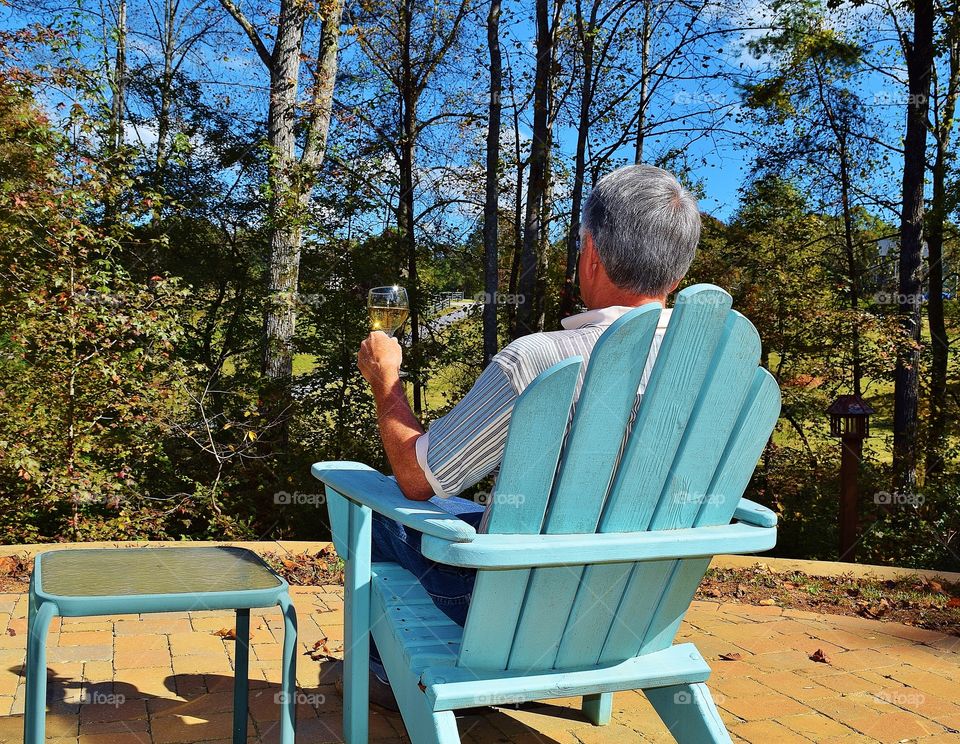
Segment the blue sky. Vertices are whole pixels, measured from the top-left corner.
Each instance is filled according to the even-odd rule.
[[[696,133],[704,121],[694,116],[690,131],[680,131],[651,139],[646,151],[648,160],[671,148],[681,149],[690,168],[689,178],[702,186],[701,209],[721,219],[728,219],[736,209],[740,192],[757,152],[735,134],[736,125],[730,115],[722,123],[728,132],[709,138],[699,138]],[[191,72],[203,78],[202,65],[208,65],[219,82],[209,81],[210,95],[233,95],[234,100],[243,98],[251,117],[264,117],[266,106],[264,70],[248,47],[246,39],[234,37],[235,44],[203,50]],[[727,78],[706,85],[696,81],[672,84],[655,99],[653,115],[663,118],[701,109],[703,100],[723,106],[731,116],[736,111],[739,93]],[[746,51],[744,43],[761,35],[760,29],[738,31],[732,39],[724,40],[724,52],[713,56],[705,70],[709,75],[724,70],[735,75],[761,73],[771,60],[758,60]],[[530,51],[533,45],[533,26],[523,7],[504,28],[504,44],[517,40]],[[871,19],[862,11],[849,11],[847,15],[834,14],[832,22],[864,37],[882,35],[879,22],[870,30]],[[856,83],[868,98],[883,95],[896,97],[899,93],[896,84],[880,73],[867,73]],[[876,108],[886,139],[897,144],[902,126],[902,107],[893,104]],[[576,135],[571,125],[560,122],[555,135],[565,166],[571,168]],[[763,0],[733,0],[740,4],[740,15],[760,26],[772,17]],[[5,6],[0,9],[0,28],[15,28],[38,19]],[[895,156],[890,170],[878,179],[877,187],[892,195],[897,185],[889,177],[900,165]],[[617,153],[627,162],[632,162],[632,147],[628,144]],[[656,41],[664,49],[669,48],[670,38],[668,33]],[[476,99],[485,100],[485,90],[475,88]],[[149,44],[143,38],[130,40],[132,46]],[[138,135],[148,141],[151,134],[148,128],[140,131]],[[529,138],[529,110],[523,134]],[[345,58],[357,53],[355,48],[345,50]],[[226,19],[227,29],[232,32],[231,22]],[[135,48],[130,56],[136,58]]]

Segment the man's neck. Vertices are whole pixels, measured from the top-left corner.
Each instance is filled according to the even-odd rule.
[[[589,310],[615,306],[632,307],[639,307],[654,301],[666,307],[667,296],[661,296],[657,297],[653,296],[638,295],[627,293],[608,293],[596,300],[588,306]]]

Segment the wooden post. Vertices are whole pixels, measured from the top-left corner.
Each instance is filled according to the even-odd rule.
[[[848,433],[841,438],[842,453],[840,475],[840,498],[839,521],[840,528],[839,557],[841,561],[855,562],[858,525],[858,476],[859,466],[862,456],[863,438],[857,433]]]

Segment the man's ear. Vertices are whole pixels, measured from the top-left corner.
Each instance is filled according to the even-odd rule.
[[[583,231],[581,235],[581,260],[580,264],[581,280],[584,278],[591,280],[595,277],[600,263],[592,237],[589,232]]]

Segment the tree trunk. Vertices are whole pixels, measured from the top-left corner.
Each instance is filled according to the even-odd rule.
[[[123,170],[120,153],[124,140],[124,122],[126,113],[125,96],[127,71],[126,67],[127,7],[126,0],[120,0],[116,14],[116,44],[113,69],[109,72],[108,81],[111,93],[109,124],[107,135],[108,140],[106,150],[108,154],[107,167],[116,174]],[[120,191],[112,188],[106,194],[104,201],[104,221],[106,225],[115,225],[119,211]],[[111,178],[111,183],[115,183],[119,180]]]
[[[839,161],[841,181],[841,202],[843,217],[845,250],[848,267],[848,278],[850,283],[849,302],[853,315],[851,328],[853,393],[858,396],[862,394],[862,363],[860,347],[859,307],[860,291],[860,272],[855,247],[852,209],[850,199],[849,156],[845,133],[838,135],[840,155]]]
[[[422,385],[419,375],[420,362],[419,355],[420,302],[418,280],[418,268],[414,219],[414,150],[417,134],[417,108],[419,92],[413,78],[412,59],[412,28],[413,9],[411,0],[404,0],[400,9],[402,42],[401,46],[400,125],[400,141],[398,226],[407,257],[407,287],[410,306],[411,341],[408,359],[413,391],[413,409],[416,416],[422,412]]]
[[[307,181],[302,191],[305,210],[309,205],[310,187],[315,181],[317,171],[323,163],[326,151],[338,65],[338,51],[341,19],[343,10],[343,0],[333,0],[325,5],[327,12],[322,22],[319,50],[311,103],[311,116],[304,148],[301,158],[303,178]]]
[[[127,18],[127,7],[126,0],[120,0],[117,11],[116,20],[116,45],[114,65],[110,82],[112,96],[111,101],[110,129],[109,133],[111,150],[115,154],[120,148],[123,143],[123,125],[125,114],[126,60]]]
[[[336,72],[336,59],[342,1],[337,0],[326,8],[311,117],[305,146],[300,161],[296,156],[297,96],[305,25],[309,8],[297,0],[282,0],[273,51],[268,51],[254,26],[232,0],[220,0],[221,4],[235,20],[247,36],[270,75],[270,99],[268,117],[269,164],[268,168],[270,241],[268,259],[267,286],[268,293],[264,318],[262,371],[267,380],[277,385],[278,408],[285,408],[290,399],[289,381],[292,376],[293,341],[296,323],[296,307],[302,240],[302,224],[316,173],[324,155]]]
[[[894,444],[893,462],[896,488],[911,490],[916,482],[916,441],[918,406],[918,377],[920,330],[921,288],[920,275],[923,238],[924,186],[927,127],[933,60],[934,13],[933,0],[917,0],[914,9],[914,37],[912,41],[903,39],[906,54],[909,93],[906,134],[904,144],[903,203],[899,265],[898,315],[903,332],[903,343],[898,353],[895,373]]]
[[[571,203],[570,223],[566,243],[566,263],[564,283],[561,293],[559,312],[560,320],[573,313],[576,301],[576,277],[579,252],[579,237],[586,165],[586,150],[589,133],[589,117],[593,94],[593,63],[595,16],[598,4],[594,3],[589,22],[584,28],[581,2],[578,0],[576,7],[576,23],[582,48],[583,70],[581,84],[581,93],[577,127],[577,134]]]
[[[486,173],[483,238],[484,244],[484,280],[485,296],[483,312],[483,363],[485,367],[498,350],[497,313],[497,299],[499,272],[498,236],[499,175],[502,80],[502,62],[499,41],[499,28],[501,8],[501,0],[491,0],[487,21],[487,38],[490,61],[490,87],[486,149]]]
[[[155,187],[162,192],[164,188],[164,171],[169,151],[171,125],[170,118],[171,114],[174,59],[177,38],[176,27],[176,0],[165,0],[163,34],[161,41],[163,52],[163,70],[160,85],[160,102],[157,119],[158,133],[155,161]],[[161,215],[159,204],[155,212],[155,219],[160,219]]]
[[[634,164],[643,164],[648,101],[649,93],[649,65],[651,34],[651,6],[652,0],[643,0],[643,20],[641,30],[641,48],[640,73],[641,79],[636,130],[636,134],[634,158]]]
[[[540,207],[540,222],[541,226],[537,249],[537,265],[533,307],[534,311],[534,326],[539,333],[545,329],[546,310],[546,297],[548,286],[550,239],[550,224],[552,220],[553,180],[551,153],[552,147],[552,138],[549,134],[552,128],[548,128],[548,138],[547,155],[545,166],[544,187]]]
[[[513,248],[509,278],[509,289],[510,301],[507,307],[508,327],[512,337],[516,337],[516,299],[517,293],[523,242],[523,210],[524,172],[526,165],[522,161],[522,156],[520,136],[519,109],[514,101],[513,119],[514,127],[514,151],[517,173],[514,194],[514,208],[513,212],[514,224]]]
[[[943,454],[947,415],[947,377],[949,346],[944,315],[943,290],[943,250],[945,225],[948,215],[947,177],[951,135],[955,120],[957,100],[960,93],[960,26],[955,22],[948,27],[946,42],[949,59],[949,72],[946,91],[933,128],[936,152],[932,169],[932,196],[927,225],[928,231],[927,241],[929,253],[928,318],[931,337],[930,427],[925,460],[926,475],[943,472],[944,466]],[[951,7],[955,19],[957,7],[955,2]]]
[[[268,141],[270,149],[269,184],[270,191],[269,216],[271,231],[268,264],[268,291],[264,327],[263,374],[272,382],[284,383],[292,377],[293,342],[296,320],[296,305],[302,238],[300,206],[301,202],[297,181],[296,138],[295,134],[297,94],[304,27],[306,19],[305,7],[295,0],[287,0],[282,3],[272,60],[268,122]]]
[[[532,140],[519,277],[515,337],[526,335],[535,331],[534,302],[537,274],[537,247],[542,227],[540,217],[543,196],[546,184],[546,163],[548,148],[548,124],[553,36],[548,8],[548,0],[536,0],[536,60],[534,90],[534,111]]]

